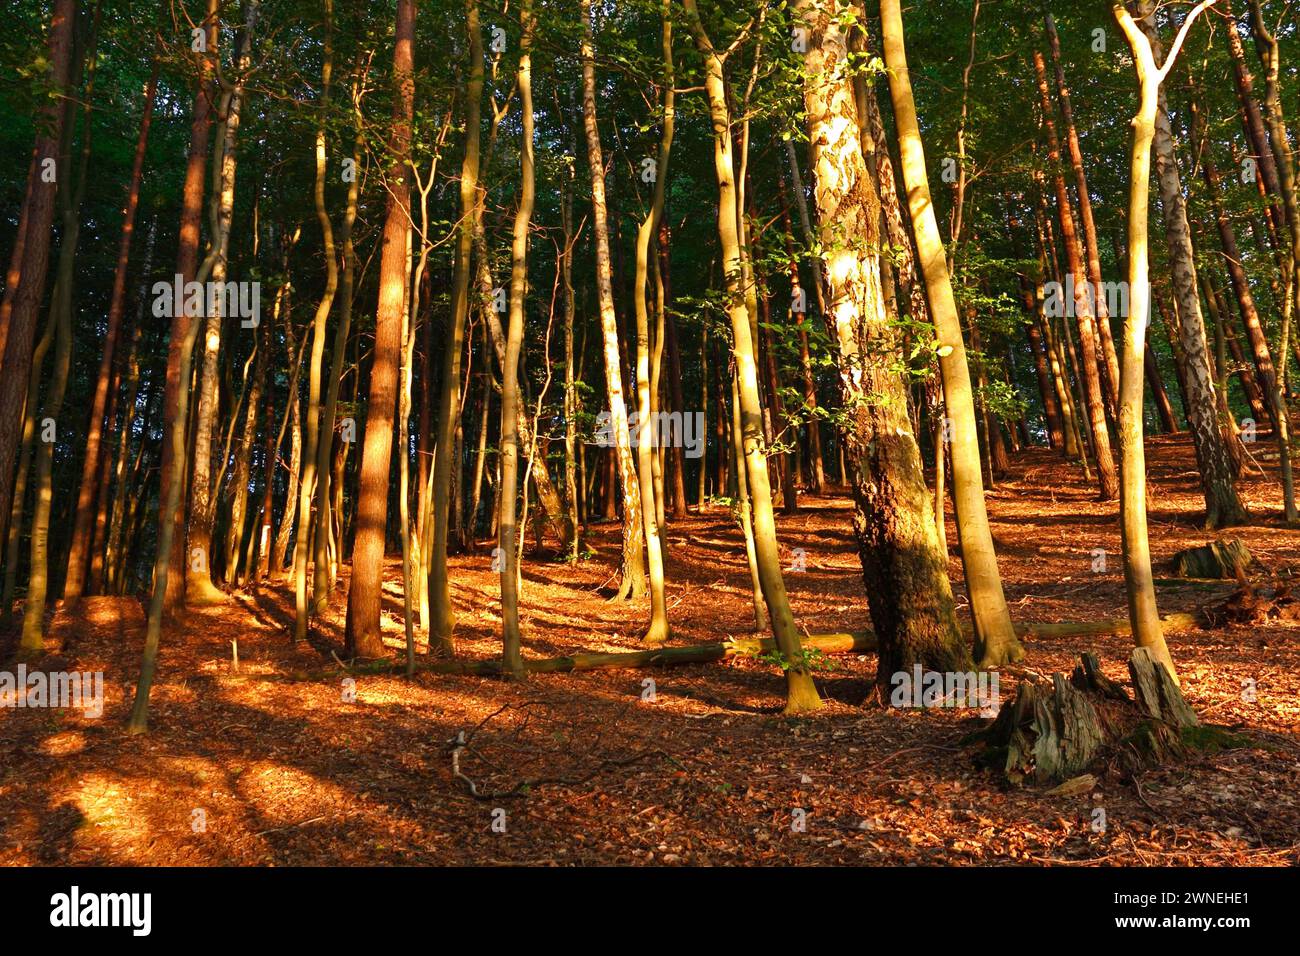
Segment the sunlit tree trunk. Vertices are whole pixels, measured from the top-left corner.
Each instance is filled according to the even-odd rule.
[[[1248,514],[1238,496],[1229,453],[1218,419],[1217,402],[1199,296],[1191,238],[1164,91],[1160,89],[1153,142],[1173,290],[1180,327],[1180,339],[1185,358],[1185,372],[1188,403],[1186,413],[1195,448],[1206,505],[1205,526],[1211,529],[1246,522]],[[1151,46],[1153,60],[1162,61],[1162,47],[1155,22],[1154,3],[1144,0],[1136,6],[1134,16]]]
[[[609,404],[608,430],[613,442],[613,452],[623,504],[622,580],[618,598],[641,598],[645,592],[644,529],[636,464],[631,451],[613,287],[608,206],[606,201],[604,156],[598,126],[591,0],[582,0],[583,34],[581,53],[583,64],[583,104],[588,163],[592,187],[593,229],[596,251],[596,279],[603,343],[607,399]],[[607,486],[607,502],[612,504],[615,488]]]
[[[1107,405],[1113,414],[1118,407],[1119,365],[1110,325],[1109,307],[1104,291],[1097,234],[1080,142],[1074,120],[1071,100],[1062,65],[1059,41],[1054,20],[1049,12],[1044,18],[1053,63],[1067,150],[1075,180],[1088,280],[1094,292],[1092,302],[1099,339],[1101,366],[1104,372]]]
[[[338,541],[333,560],[328,545],[334,516],[331,471],[333,459],[339,393],[351,330],[355,288],[356,256],[353,241],[353,226],[357,216],[363,141],[361,127],[359,95],[354,87],[354,110],[358,124],[352,159],[355,174],[349,184],[343,221],[340,226],[338,240],[342,255],[338,316],[332,345],[331,365],[321,417],[316,450],[316,517],[315,552],[313,566],[313,609],[320,614],[328,605],[336,581],[337,554],[342,548],[342,542]]]
[[[65,604],[74,604],[83,593],[89,562],[88,554],[93,540],[95,508],[100,486],[108,477],[101,474],[104,458],[101,454],[103,427],[116,348],[125,303],[128,266],[146,147],[151,123],[158,77],[159,60],[155,58],[145,91],[143,108],[127,193],[102,353],[91,404],[67,566],[63,595]]]
[[[849,51],[836,0],[814,7],[812,0],[803,0],[799,9],[811,32],[805,62],[804,100],[812,146],[811,176],[824,259],[825,297],[837,341],[842,402],[849,420],[842,429],[855,501],[855,530],[874,629],[879,641],[877,684],[888,687],[895,672],[910,671],[915,663],[929,670],[962,671],[969,668],[970,655],[959,629],[945,563],[936,534],[918,446],[908,417],[905,385],[897,370],[902,358],[897,335],[886,312],[880,274],[881,214],[879,193],[864,158],[851,82],[847,75]]]
[[[822,706],[802,649],[786,590],[779,554],[765,444],[762,435],[762,406],[759,394],[756,360],[757,345],[752,334],[750,313],[741,284],[743,272],[739,218],[739,202],[723,61],[716,51],[700,19],[695,0],[686,0],[685,6],[697,47],[705,62],[705,86],[713,126],[714,162],[719,194],[718,229],[736,365],[736,414],[744,455],[737,467],[745,472],[751,500],[757,569],[775,640],[783,659],[787,681],[786,714],[813,712]]]
[[[409,163],[414,105],[413,52],[416,14],[415,0],[398,0],[395,23],[393,130],[387,144],[393,159],[388,172],[388,203],[382,241],[375,337],[359,483],[344,649],[353,657],[374,658],[385,654],[380,631],[389,478],[396,407],[398,368],[409,261],[407,238],[410,220],[410,182]]]
[[[216,484],[212,476],[212,449],[219,411],[219,360],[224,316],[221,305],[223,296],[210,300],[219,304],[206,315],[196,420],[193,435],[193,461],[190,479],[190,519],[187,544],[185,601],[193,605],[224,603],[228,599],[211,581],[214,553],[212,542],[216,513]],[[233,215],[237,154],[236,148],[243,94],[242,74],[246,67],[260,4],[255,0],[245,3],[245,17],[238,55],[241,77],[232,82],[222,79],[222,95],[218,104],[219,128],[212,166],[213,191],[210,216],[210,254],[215,254],[210,279],[219,287],[227,278],[229,240]]]
[[[534,141],[534,122],[531,79],[531,51],[535,22],[532,11],[532,0],[523,0],[520,12],[522,35],[516,82],[521,102],[520,197],[513,224],[509,314],[505,358],[502,371],[500,442],[501,482],[498,498],[498,535],[503,643],[502,669],[518,679],[524,675],[519,617],[519,549],[517,515],[519,479],[519,437],[517,425],[520,402],[519,376],[527,294],[527,273],[528,233],[535,201]]]
[[[1070,197],[1063,173],[1058,168],[1053,177],[1062,239],[1074,288],[1073,300],[1063,293],[1056,300],[1067,313],[1073,309],[1079,335],[1080,363],[1098,476],[1100,500],[1112,500],[1119,494],[1118,479],[1111,447],[1098,359],[1097,324],[1095,320],[1094,300],[1101,297],[1089,292],[1094,287],[1084,266],[1081,244],[1076,229]],[[1044,60],[1040,52],[1034,51],[1034,61],[1050,161],[1056,167],[1061,159]]]
[[[295,598],[295,618],[294,641],[304,640],[307,635],[310,611],[308,588],[308,559],[313,537],[318,548],[327,547],[327,535],[321,535],[323,526],[318,524],[312,535],[312,505],[317,489],[321,432],[321,391],[328,319],[337,293],[339,273],[333,227],[326,203],[325,188],[328,167],[326,125],[330,118],[330,103],[333,67],[333,0],[324,0],[325,34],[323,45],[322,81],[315,141],[315,170],[314,203],[316,217],[322,233],[322,259],[326,271],[324,288],[316,309],[313,325],[309,332],[312,344],[308,367],[308,380],[301,476],[296,504],[298,514],[293,566]]]
[[[954,500],[964,567],[977,636],[976,657],[983,667],[1023,658],[1023,649],[1015,634],[1004,596],[984,500],[974,404],[962,332],[929,190],[923,149],[907,64],[899,0],[881,0],[884,53],[899,138],[902,179],[907,192],[921,270],[926,285],[932,318],[936,327],[947,414],[952,422],[950,447]]]
[[[638,400],[637,460],[641,511],[645,538],[651,600],[651,619],[643,640],[651,644],[666,642],[669,636],[664,578],[664,565],[659,508],[656,499],[653,459],[657,454],[659,428],[653,416],[650,329],[647,289],[652,244],[662,216],[674,128],[674,74],[672,52],[672,24],[669,0],[662,1],[663,94],[663,122],[655,169],[656,173],[651,207],[637,232],[634,293],[637,339],[636,381]]]
[[[432,480],[433,486],[430,520],[432,524],[428,561],[429,652],[449,656],[454,654],[453,632],[455,624],[446,562],[452,470],[460,464],[452,459],[460,410],[461,363],[469,305],[470,267],[478,210],[481,108],[484,74],[478,0],[466,0],[465,7],[469,49],[469,71],[466,85],[465,128],[466,139],[459,186],[460,212],[452,285],[449,329],[444,348],[444,360],[438,412],[438,431]]]
[[[1162,67],[1157,69],[1151,43],[1122,4],[1116,3],[1113,9],[1132,49],[1140,86],[1140,107],[1132,122],[1134,133],[1130,169],[1130,193],[1128,213],[1129,313],[1125,320],[1119,432],[1123,481],[1121,504],[1121,528],[1130,619],[1136,646],[1148,648],[1177,681],[1176,670],[1162,634],[1152,574],[1146,511],[1146,482],[1143,437],[1143,355],[1150,308],[1148,265],[1148,219],[1152,148],[1159,105],[1158,90],[1175,61],[1189,28],[1198,14],[1215,0],[1205,0],[1187,17]]]

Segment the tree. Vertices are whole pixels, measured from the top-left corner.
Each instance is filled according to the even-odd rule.
[[[1121,525],[1129,613],[1136,645],[1149,649],[1177,681],[1175,667],[1163,637],[1153,581],[1147,528],[1145,457],[1143,441],[1143,368],[1146,330],[1149,320],[1148,214],[1152,148],[1159,105],[1159,88],[1171,69],[1195,18],[1216,0],[1203,0],[1186,18],[1162,66],[1157,68],[1151,43],[1122,4],[1116,3],[1113,10],[1131,46],[1139,79],[1140,107],[1134,118],[1127,244],[1129,263],[1129,313],[1125,321],[1121,376],[1120,437],[1122,474]]]
[[[685,0],[686,11],[697,47],[705,63],[705,90],[713,126],[715,172],[718,188],[718,232],[736,368],[735,405],[738,439],[743,442],[743,455],[736,465],[744,470],[752,508],[756,568],[775,640],[786,665],[787,695],[785,714],[809,713],[822,707],[795,625],[781,570],[764,438],[751,319],[741,282],[742,270],[738,195],[723,60],[716,50],[702,22],[694,0]]]
[[[855,505],[854,527],[874,628],[879,643],[877,683],[888,688],[895,672],[910,672],[914,664],[942,672],[967,671],[971,660],[957,623],[953,599],[932,516],[918,445],[908,419],[906,389],[897,369],[902,365],[897,333],[887,320],[880,274],[881,218],[880,195],[862,152],[862,136],[854,98],[848,38],[839,16],[844,8],[836,0],[820,5],[804,0],[797,9],[809,32],[804,68],[804,97],[812,155],[810,169],[823,258],[824,296],[836,334],[841,400],[847,420],[842,428]]]
[[[414,0],[398,0],[395,21],[393,130],[389,143],[391,154],[387,207],[382,241],[375,339],[360,475],[345,637],[346,650],[355,657],[374,658],[384,654],[380,631],[380,619],[389,477],[397,394],[398,367],[409,258],[407,240],[410,221],[409,164],[414,106],[413,51],[416,13]]]
[[[919,260],[935,325],[938,358],[943,378],[946,411],[952,422],[950,449],[953,477],[953,496],[962,548],[962,558],[977,635],[976,656],[982,667],[1022,659],[1023,650],[1013,628],[1002,587],[984,500],[974,404],[961,327],[929,190],[923,148],[908,69],[899,0],[881,0],[883,48],[898,135],[902,177],[907,193]]]

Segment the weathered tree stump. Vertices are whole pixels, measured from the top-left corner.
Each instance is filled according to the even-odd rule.
[[[1128,663],[1133,692],[1102,674],[1096,656],[1085,652],[1069,679],[1058,673],[1045,680],[1022,682],[1013,700],[1002,708],[991,726],[973,737],[986,746],[981,758],[985,764],[998,767],[1012,783],[1030,782],[1041,785],[1067,780],[1113,757],[1131,771],[1183,758],[1189,750],[1248,745],[1249,741],[1220,728],[1203,727],[1172,677],[1146,648],[1135,648]]]
[[[1217,539],[1202,546],[1183,550],[1174,555],[1173,562],[1178,574],[1183,577],[1205,579],[1230,579],[1239,577],[1255,560],[1240,539]]]

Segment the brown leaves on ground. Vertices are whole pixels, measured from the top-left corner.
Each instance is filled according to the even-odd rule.
[[[1260,746],[1205,755],[1131,779],[1113,773],[1056,793],[1004,787],[996,774],[979,770],[961,739],[987,723],[974,710],[883,710],[873,696],[875,656],[840,656],[817,679],[829,706],[813,720],[780,718],[784,680],[772,664],[753,659],[674,668],[536,675],[522,682],[420,673],[414,680],[347,672],[312,646],[291,647],[292,592],[278,581],[222,607],[194,609],[184,628],[165,635],[148,736],[128,737],[121,731],[138,669],[142,632],[137,614],[101,599],[54,623],[66,666],[105,672],[105,714],[97,721],[73,711],[0,709],[0,864],[808,864],[1280,864],[1300,862],[1300,798],[1296,791],[1300,673],[1295,624],[1272,617],[1169,636],[1185,694],[1203,720],[1241,727]],[[1126,615],[1116,504],[1099,502],[1079,473],[1045,450],[1033,450],[988,497],[1008,598],[1020,621],[1079,621]],[[616,525],[592,527],[597,557],[573,566],[532,555],[525,565],[522,601],[526,655],[637,648],[647,606],[607,603],[618,554]],[[725,508],[716,506],[667,528],[669,603],[675,642],[717,641],[748,632],[752,614],[742,537]],[[803,497],[800,514],[779,517],[782,551],[804,550],[806,570],[786,574],[798,622],[809,631],[852,630],[869,624],[847,499]],[[1157,562],[1204,540],[1192,453],[1184,438],[1151,441],[1152,545]],[[481,658],[499,654],[498,578],[484,549],[451,559],[459,654]],[[1256,523],[1236,531],[1271,576],[1288,581],[1300,532],[1282,526],[1272,476],[1242,482]],[[1017,676],[1069,672],[1082,650],[1096,651],[1113,680],[1125,681],[1126,638],[1030,638],[1025,665],[1002,674],[1002,699],[1012,696]],[[1158,589],[1163,614],[1221,603],[1234,585],[1168,581]],[[397,560],[391,560],[385,594],[384,637],[395,657],[403,645]],[[345,581],[312,641],[318,648],[340,648]],[[304,682],[290,676],[332,666],[333,679]],[[955,553],[950,570],[960,592],[962,567]],[[231,668],[232,641],[238,641],[240,670]]]

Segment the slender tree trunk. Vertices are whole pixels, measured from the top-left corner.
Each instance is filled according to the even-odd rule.
[[[1176,416],[1153,352],[1148,342],[1144,350],[1144,362],[1146,377],[1160,419],[1162,432],[1172,434],[1177,433],[1179,428]]]
[[[461,220],[458,228],[448,335],[444,348],[444,360],[438,416],[438,432],[433,473],[432,526],[429,559],[429,652],[452,657],[455,651],[452,635],[455,626],[446,561],[452,470],[460,464],[452,459],[460,410],[461,363],[469,305],[470,263],[479,213],[478,186],[480,157],[481,109],[484,75],[478,0],[466,0],[465,7],[470,59],[466,96],[466,139],[459,190]]]
[[[229,599],[212,582],[213,549],[212,543],[216,514],[216,484],[212,478],[212,449],[219,411],[219,356],[222,337],[222,296],[211,300],[218,304],[206,317],[197,411],[193,440],[194,455],[191,477],[190,517],[186,573],[185,599],[188,604],[221,604]],[[213,193],[211,200],[210,244],[215,256],[210,277],[215,284],[224,284],[227,277],[229,239],[233,214],[237,157],[236,148],[243,94],[242,80],[228,86],[222,81],[223,92],[218,109],[220,124],[212,165]],[[259,8],[258,0],[249,0],[245,5],[245,19],[238,54],[241,71],[246,70]]]
[[[1063,174],[1058,170],[1054,176],[1058,214],[1071,278],[1074,286],[1073,301],[1063,294],[1055,298],[1067,315],[1072,305],[1078,329],[1081,367],[1098,474],[1100,500],[1112,500],[1119,494],[1118,478],[1112,453],[1098,361],[1097,331],[1092,300],[1102,297],[1089,293],[1093,287],[1084,266],[1080,243],[1076,230],[1068,189]],[[1034,51],[1034,61],[1048,144],[1050,162],[1055,165],[1060,163],[1060,147],[1053,118],[1045,65],[1041,53]]]
[[[344,647],[351,657],[378,658],[385,653],[381,637],[381,613],[389,482],[401,336],[409,262],[407,240],[410,218],[410,183],[409,162],[414,104],[413,52],[416,14],[415,0],[398,0],[395,23],[393,130],[388,143],[393,159],[390,167],[386,219],[383,231],[375,337],[361,466]]]
[[[123,216],[123,221],[101,359],[92,400],[68,560],[63,596],[66,605],[75,603],[82,594],[89,562],[88,554],[93,540],[95,506],[100,483],[106,479],[101,474],[103,457],[100,451],[103,435],[103,423],[117,342],[125,304],[127,272],[145,154],[157,87],[159,60],[155,57],[145,92],[143,109]]]
[[[1188,404],[1186,413],[1196,453],[1206,505],[1205,527],[1217,528],[1244,522],[1249,516],[1237,493],[1230,457],[1218,420],[1216,392],[1210,367],[1204,323],[1200,305],[1190,231],[1163,89],[1160,90],[1155,122],[1154,149],[1171,275],[1180,327],[1180,338],[1184,354]],[[1155,62],[1164,59],[1152,2],[1143,0],[1134,15],[1150,44]]]
[[[1125,322],[1119,430],[1123,484],[1121,503],[1121,525],[1125,574],[1131,624],[1136,646],[1148,648],[1177,681],[1176,670],[1162,634],[1152,574],[1147,522],[1145,461],[1143,442],[1143,356],[1150,306],[1148,267],[1148,218],[1152,144],[1155,137],[1159,87],[1168,73],[1196,16],[1215,0],[1205,0],[1187,17],[1161,69],[1156,67],[1151,43],[1124,6],[1116,2],[1113,9],[1132,49],[1140,84],[1140,108],[1133,120],[1134,137],[1131,155],[1129,208],[1128,212],[1129,312]]]
[[[581,6],[584,28],[582,45],[584,122],[592,187],[593,228],[596,250],[596,278],[604,348],[607,399],[609,403],[608,429],[611,435],[623,505],[623,546],[622,579],[617,599],[642,597],[645,592],[644,529],[636,464],[632,454],[622,374],[617,317],[614,298],[604,160],[597,118],[594,49],[591,0],[582,0]],[[614,488],[609,485],[607,502],[613,498]]]
[[[653,415],[650,328],[647,293],[652,240],[657,232],[663,212],[674,127],[674,73],[672,53],[672,25],[669,0],[662,0],[663,96],[663,123],[658,151],[654,191],[651,206],[637,233],[634,296],[637,336],[636,380],[638,401],[637,458],[641,513],[644,531],[651,598],[651,621],[642,641],[651,644],[664,643],[670,635],[665,593],[663,551],[652,461],[657,452],[659,428]]]
[[[295,599],[295,625],[292,642],[305,640],[309,626],[310,605],[307,576],[312,523],[312,506],[318,480],[322,378],[328,320],[338,288],[339,273],[332,221],[326,203],[325,190],[328,162],[327,156],[326,125],[329,120],[333,65],[333,1],[324,0],[325,32],[323,43],[322,81],[315,141],[315,173],[314,202],[316,217],[322,233],[322,257],[326,271],[324,290],[315,312],[314,322],[310,332],[312,344],[308,368],[308,383],[302,468],[297,503],[299,532],[295,541],[293,568]],[[327,547],[327,536],[321,536],[322,525],[314,525],[317,548]],[[380,356],[376,352],[376,367],[380,364]]]
[[[357,215],[360,181],[358,171],[349,184],[344,217],[339,232],[339,247],[342,251],[342,265],[339,296],[339,313],[332,345],[330,371],[317,439],[316,456],[316,543],[313,568],[313,609],[318,615],[327,607],[335,585],[337,560],[332,560],[327,546],[333,524],[332,468],[339,393],[351,330],[355,288],[356,255],[353,243],[353,227]],[[358,131],[353,150],[353,169],[360,171],[363,141],[361,132],[359,95],[354,92],[354,111],[357,115]],[[340,539],[335,553],[343,548]]]
[[[1276,389],[1276,377],[1272,358],[1253,297],[1232,226],[1223,205],[1221,180],[1207,144],[1201,152],[1200,161],[1202,172],[1212,204],[1225,263],[1251,347],[1256,377],[1266,399],[1268,416],[1276,426],[1279,411],[1273,407],[1272,397]],[[1198,118],[1201,112],[1194,106]]]
[[[973,397],[960,323],[929,190],[924,155],[906,57],[899,0],[881,0],[883,45],[900,146],[902,178],[906,188],[920,264],[939,341],[939,362],[943,377],[946,411],[953,424],[950,445],[953,476],[953,495],[968,591],[977,634],[976,656],[982,667],[1022,658],[1024,651],[1014,632],[1002,587],[984,501]]]
[[[1053,17],[1046,12],[1044,20],[1052,58],[1067,148],[1074,176],[1086,257],[1089,287],[1093,290],[1092,300],[1102,356],[1108,408],[1115,414],[1119,401],[1119,364],[1110,325],[1109,306],[1104,290],[1097,233],[1079,138],[1073,117],[1072,106],[1062,64],[1059,41]]]
[[[501,397],[501,484],[498,497],[498,534],[503,641],[502,669],[518,679],[524,675],[519,617],[519,531],[517,522],[519,454],[518,422],[520,401],[519,371],[526,308],[528,233],[535,201],[534,146],[534,123],[531,81],[531,49],[535,22],[532,11],[532,0],[523,0],[520,12],[522,35],[516,83],[521,102],[520,197],[513,224],[509,315]]]
[[[705,85],[713,126],[715,169],[719,193],[718,229],[736,362],[738,437],[743,441],[744,459],[737,467],[745,471],[752,507],[757,568],[776,643],[782,655],[787,679],[786,714],[813,712],[823,706],[806,661],[785,587],[777,541],[765,444],[762,435],[762,406],[759,394],[756,360],[757,346],[752,331],[751,311],[745,301],[746,291],[739,287],[744,268],[739,224],[740,198],[738,194],[723,62],[705,31],[694,0],[684,0],[698,50],[705,60]]]

